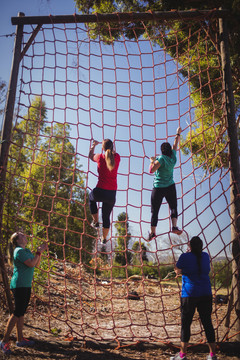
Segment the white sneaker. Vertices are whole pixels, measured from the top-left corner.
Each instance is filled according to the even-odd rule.
[[[211,356],[209,353],[206,359],[207,360],[217,360],[217,356],[215,355]]]
[[[182,359],[180,356],[180,353],[178,353],[174,356],[170,357],[170,360],[187,360],[187,358],[185,355]]]

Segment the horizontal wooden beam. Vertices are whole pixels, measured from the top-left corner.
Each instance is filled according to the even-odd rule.
[[[60,15],[38,16],[30,16],[12,17],[11,21],[13,25],[36,24],[43,25],[41,24],[46,24],[73,23],[86,23],[109,22],[124,22],[147,21],[154,21],[173,20],[192,19],[203,18],[207,19],[214,18],[221,18],[225,17],[230,14],[228,10],[198,10],[182,11],[172,10],[174,11],[154,12],[142,12],[120,13],[105,13],[99,14],[99,13],[84,15],[75,14],[71,15]]]

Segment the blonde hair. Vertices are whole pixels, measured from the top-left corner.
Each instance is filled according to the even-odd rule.
[[[105,152],[105,159],[107,167],[111,172],[114,169],[115,165],[115,160],[113,152],[113,142],[109,139],[104,139],[103,142],[102,147],[103,145],[103,149]]]
[[[15,249],[18,245],[19,234],[20,234],[19,232],[15,232],[11,237],[8,245],[8,249],[7,251],[8,257],[8,261],[9,265],[12,265],[13,263],[13,254]]]

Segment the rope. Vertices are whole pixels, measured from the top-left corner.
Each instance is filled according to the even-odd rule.
[[[35,278],[33,301],[31,311],[42,320],[43,327],[64,329],[65,339],[85,338],[116,341],[118,350],[126,340],[136,344],[142,341],[155,341],[173,346],[179,342],[181,281],[175,275],[174,266],[181,253],[187,251],[190,236],[198,235],[204,240],[204,250],[211,256],[213,295],[223,292],[228,296],[231,279],[229,242],[231,221],[229,191],[229,169],[225,167],[227,140],[222,113],[222,76],[217,43],[212,30],[218,27],[210,15],[207,22],[199,12],[199,21],[181,22],[178,28],[173,21],[165,21],[159,26],[150,22],[131,23],[126,27],[123,23],[107,24],[52,24],[44,25],[23,57],[19,85],[19,97],[8,162],[5,198],[8,209],[3,212],[3,237],[7,238],[18,228],[23,228],[27,234],[32,248],[44,238],[48,241],[50,252],[43,256],[41,275]],[[110,236],[104,247],[99,240],[101,233],[101,206],[99,232],[92,227],[88,203],[89,192],[97,183],[97,166],[87,158],[92,139],[100,141],[104,138],[113,138],[117,152],[121,155],[118,179],[117,199],[111,218]],[[160,144],[166,140],[173,144],[176,130],[180,125],[183,129],[181,147],[177,152],[177,164],[173,173],[177,189],[179,217],[177,224],[185,230],[181,236],[172,234],[169,209],[165,199],[160,209],[157,237],[147,243],[151,214],[150,201],[153,178],[148,172],[149,158],[160,153]],[[237,334],[233,327],[238,316],[232,310],[227,331],[224,326],[225,306],[214,304],[213,320],[218,340],[226,341]],[[192,335],[194,342],[201,343],[205,337],[197,315],[193,320]],[[24,42],[26,45],[33,27],[26,25],[24,29]],[[230,276],[224,285],[223,276]],[[98,35],[104,27],[104,34]],[[98,146],[95,152],[102,152]],[[119,214],[125,214],[119,221]]]

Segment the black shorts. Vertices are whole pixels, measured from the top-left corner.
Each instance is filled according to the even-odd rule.
[[[16,288],[12,289],[13,294],[15,303],[14,315],[17,317],[25,316],[23,315],[25,314],[30,300],[31,294],[31,287],[19,287],[21,288]]]

